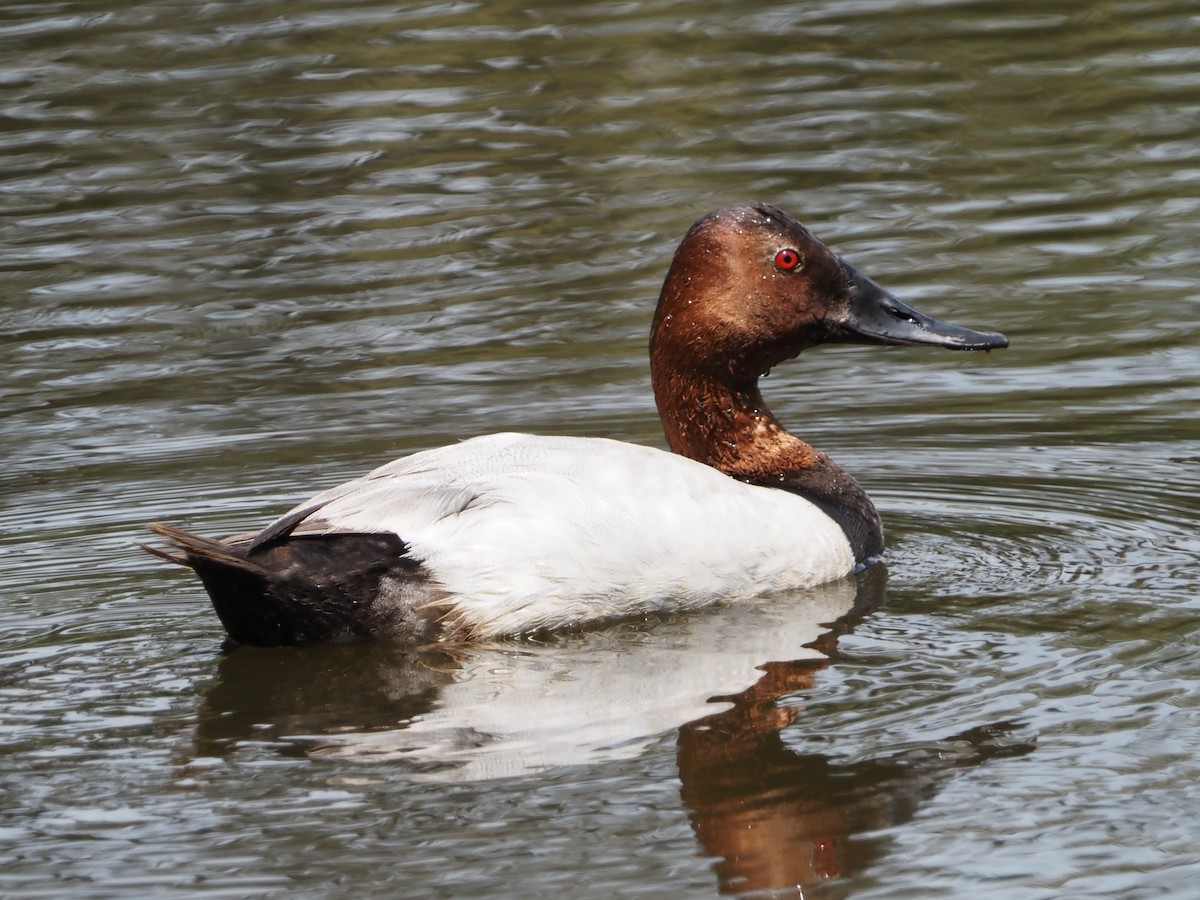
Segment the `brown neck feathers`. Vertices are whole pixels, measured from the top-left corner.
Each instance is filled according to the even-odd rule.
[[[653,387],[668,446],[673,452],[704,463],[730,475],[748,481],[759,482],[817,464],[821,455],[808,444],[787,432],[767,408],[754,377],[739,383],[732,380],[722,381],[664,366],[661,358],[652,368]]]

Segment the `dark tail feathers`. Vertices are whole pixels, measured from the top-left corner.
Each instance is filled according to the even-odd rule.
[[[161,559],[199,571],[198,566],[201,560],[241,568],[260,575],[265,575],[267,570],[249,561],[244,554],[239,555],[234,547],[227,543],[192,534],[172,526],[159,523],[153,523],[147,526],[149,530],[167,539],[173,549],[181,551],[183,555],[179,555],[145,544],[138,544],[142,549]]]
[[[408,545],[392,533],[336,533],[295,536],[273,534],[267,541],[249,534],[220,542],[162,524],[151,524],[150,530],[168,540],[168,550],[142,545],[153,556],[192,569],[199,576],[225,629],[235,641],[260,646],[315,644],[371,639],[423,642],[434,638],[439,628],[437,607],[429,602],[441,596],[418,562],[408,556]]]

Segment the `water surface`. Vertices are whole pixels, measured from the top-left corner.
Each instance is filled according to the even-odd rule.
[[[281,2],[106,4],[65,0],[0,8],[0,203],[4,544],[0,589],[0,894],[16,897],[153,895],[308,896],[776,896],[913,897],[1190,896],[1198,876],[1200,651],[1196,651],[1200,395],[1200,11],[1191,3],[814,2],[537,4]],[[644,347],[657,290],[677,240],[707,210],[757,200],[781,204],[872,277],[935,316],[1008,333],[1013,347],[992,355],[827,347],[773,372],[764,389],[778,417],[850,468],[878,501],[890,536],[887,567],[818,591],[701,613],[448,653],[380,647],[221,652],[221,630],[198,585],[135,549],[146,522],[166,520],[213,536],[251,528],[318,490],[404,453],[499,429],[606,436],[659,446]]]

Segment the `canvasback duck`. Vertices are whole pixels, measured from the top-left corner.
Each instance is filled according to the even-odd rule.
[[[1007,347],[1006,337],[939,322],[909,307],[843,261],[790,216],[769,204],[715,211],[698,221],[682,240],[666,276],[652,325],[650,356],[654,394],[670,452],[601,438],[495,434],[404,457],[304,502],[259,532],[216,541],[158,523],[149,527],[170,542],[170,549],[145,548],[156,555],[196,571],[231,639],[253,645],[308,644],[374,638],[421,642],[510,636],[659,611],[684,610],[784,589],[809,587],[848,575],[883,553],[883,531],[876,508],[858,482],[827,456],[788,432],[770,412],[759,391],[758,379],[776,365],[822,343],[928,345],[964,351]]]

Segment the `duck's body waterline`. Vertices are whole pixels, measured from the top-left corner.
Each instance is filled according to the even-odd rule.
[[[231,638],[253,644],[307,643],[376,637],[416,641],[509,635],[649,612],[689,608],[781,589],[805,587],[841,577],[883,550],[882,526],[866,492],[834,462],[782,428],[757,391],[760,373],[822,342],[923,343],[966,350],[1006,346],[1005,338],[938,323],[903,305],[839,259],[797,223],[772,206],[719,211],[700,220],[684,238],[666,278],[651,334],[651,365],[655,394],[671,453],[603,439],[493,435],[406,457],[313,498],[256,535],[216,542],[157,525],[180,554],[153,552],[198,571]]]

